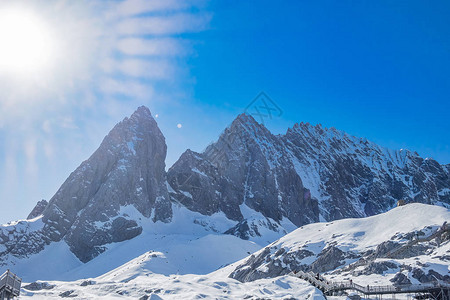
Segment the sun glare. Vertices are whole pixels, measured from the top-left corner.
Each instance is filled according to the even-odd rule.
[[[5,10],[0,10],[0,72],[17,73],[31,73],[40,71],[49,65],[54,51],[54,42],[51,37],[50,31],[46,24],[36,15],[30,12],[17,9],[7,9]]]

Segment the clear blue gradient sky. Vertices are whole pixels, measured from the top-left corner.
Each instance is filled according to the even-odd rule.
[[[203,33],[205,42],[197,50],[198,56],[192,60],[193,68],[192,72],[196,78],[195,98],[235,107],[242,106],[260,90],[266,91],[285,112],[278,124],[268,124],[276,131],[281,132],[294,122],[305,121],[336,127],[358,136],[364,136],[387,147],[416,149],[422,156],[430,156],[442,163],[450,163],[449,133],[450,93],[450,2],[398,1],[289,1],[274,5],[271,1],[235,1],[231,3],[216,2],[212,7],[216,13],[212,21],[212,30]]]
[[[18,78],[14,84],[0,84],[0,205],[7,208],[0,211],[0,223],[25,217],[40,198],[49,199],[72,171],[95,150],[113,125],[130,114],[140,105],[148,106],[157,119],[168,145],[167,168],[186,150],[202,151],[244,109],[260,91],[265,91],[284,112],[281,116],[264,122],[273,133],[283,133],[296,122],[308,122],[337,128],[393,149],[407,148],[445,164],[450,163],[450,100],[450,1],[209,1],[150,1],[130,0],[105,2],[84,0],[71,4],[56,0],[46,1],[20,1],[23,5],[47,20],[52,28],[68,28],[59,37],[69,46],[61,50],[58,66],[49,71],[44,85],[41,79],[30,83]]]

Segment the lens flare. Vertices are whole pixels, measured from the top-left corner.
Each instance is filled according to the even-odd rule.
[[[51,36],[51,32],[45,22],[36,15],[31,12],[19,9],[2,9],[0,13],[0,72],[25,73],[38,72],[49,66],[52,57],[54,53],[54,42]]]

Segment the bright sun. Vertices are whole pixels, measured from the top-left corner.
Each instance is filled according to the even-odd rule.
[[[30,12],[18,9],[6,9],[0,11],[0,72],[25,73],[31,73],[38,72],[48,66],[54,53],[54,42],[51,36],[51,32],[44,22],[36,15]]]

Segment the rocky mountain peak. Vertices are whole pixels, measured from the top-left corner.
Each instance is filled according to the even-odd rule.
[[[51,200],[44,212],[43,220],[46,224],[46,229],[51,235],[53,240],[65,239],[75,254],[81,261],[87,261],[104,251],[103,245],[111,242],[126,240],[140,234],[142,230],[134,219],[121,213],[123,207],[132,206],[142,215],[153,220],[167,222],[172,216],[171,205],[166,185],[165,160],[167,148],[164,137],[159,129],[148,108],[141,106],[130,117],[126,118],[115,126],[104,139],[100,146],[89,159],[85,161],[73,172]]]
[[[148,119],[153,118],[152,116],[149,108],[143,105],[141,106],[139,106],[136,110],[131,116],[130,119],[134,119],[134,118],[138,119],[142,118],[144,119]]]
[[[252,230],[257,234],[258,230],[254,230],[244,211],[245,206],[271,220],[266,223],[279,222],[285,218],[297,226],[318,220],[318,211],[317,204],[309,195],[308,191],[304,188],[300,179],[284,148],[282,141],[251,116],[246,114],[241,114],[224,131],[216,142],[207,147],[204,153],[196,154],[194,159],[191,153],[184,153],[168,172],[168,180],[174,190],[172,196],[190,209],[206,214],[210,214],[221,211],[230,219],[240,221],[237,227],[228,231],[239,236],[247,236],[252,235]],[[199,202],[205,205],[198,206]],[[271,226],[274,231],[276,226]]]
[[[249,125],[258,126],[259,124],[253,117],[252,115],[245,113],[241,113],[233,120],[232,125],[233,127],[233,124]]]
[[[226,135],[230,133],[236,133],[240,135],[244,134],[249,135],[253,137],[264,135],[271,135],[270,131],[262,124],[258,123],[250,114],[242,113],[236,117],[228,128],[224,131],[223,135]]]
[[[172,206],[167,188],[165,161],[167,148],[164,137],[147,107],[141,106],[129,117],[125,118],[115,126],[104,139],[98,149],[69,176],[49,202],[43,201],[38,203],[29,216],[30,222],[36,222],[35,228],[25,230],[19,227],[28,223],[10,229],[15,234],[7,234],[0,227],[0,246],[5,246],[5,251],[0,253],[0,263],[9,257],[25,257],[43,250],[48,244],[64,240],[80,261],[87,262],[106,250],[108,244],[131,239],[142,233],[141,222],[169,222],[172,217]],[[43,219],[35,219],[41,215]]]
[[[233,234],[243,238],[257,238],[266,235],[283,234],[290,228],[319,221],[368,216],[384,212],[395,206],[398,200],[446,205],[450,203],[450,165],[443,166],[431,159],[422,159],[418,154],[406,150],[394,151],[379,146],[363,138],[357,138],[338,130],[308,123],[297,123],[283,135],[274,135],[250,115],[241,114],[223,131],[218,140],[199,153],[187,149],[166,174],[165,169],[166,146],[165,139],[149,109],[143,106],[115,126],[105,138],[98,149],[71,174],[47,204],[43,203],[36,213],[44,217],[33,220],[44,227],[25,232],[21,227],[0,231],[0,246],[5,245],[7,250],[0,254],[0,260],[10,255],[17,257],[39,252],[52,242],[64,240],[80,261],[87,262],[106,250],[109,244],[131,239],[141,234],[143,222],[171,222],[173,216],[172,207],[179,204],[206,217],[217,213],[225,215],[232,227],[223,232]],[[209,222],[197,221],[204,226]]]
[[[104,152],[106,148],[115,153],[117,148],[123,147],[129,150],[128,152],[135,155],[136,153],[135,144],[148,144],[152,139],[156,138],[162,141],[161,147],[165,148],[165,139],[158,126],[155,120],[152,116],[149,109],[144,106],[140,106],[129,118],[127,117],[116,125],[105,138],[99,149]],[[166,148],[162,150],[166,153]]]

